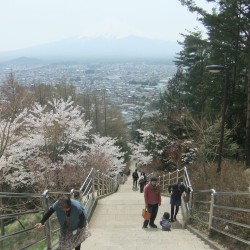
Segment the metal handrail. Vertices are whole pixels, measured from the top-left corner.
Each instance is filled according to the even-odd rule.
[[[21,230],[7,234],[4,233],[4,220],[11,218],[17,218],[21,216],[27,215],[36,214],[46,211],[49,207],[54,201],[51,196],[66,195],[70,195],[73,199],[76,193],[78,194],[80,200],[85,208],[88,219],[94,208],[93,204],[95,203],[97,198],[100,198],[111,194],[117,190],[120,184],[124,183],[126,179],[125,175],[122,176],[118,174],[112,178],[112,177],[98,171],[91,169],[79,190],[74,190],[73,188],[70,192],[60,191],[55,191],[45,190],[43,194],[27,193],[22,193],[0,192],[0,199],[8,198],[9,199],[13,198],[17,199],[22,198],[28,199],[32,199],[36,198],[41,203],[43,208],[29,211],[19,211],[15,213],[10,213],[2,207],[2,211],[0,215],[0,221],[2,228],[2,233],[0,237],[0,250],[4,249],[4,242],[13,238],[20,236],[24,233],[34,232],[35,227],[25,228]],[[27,248],[45,240],[46,238],[47,245],[47,249],[53,249],[52,235],[60,229],[58,228],[54,228],[53,231],[51,225],[52,219],[51,217],[45,224],[44,228],[45,230],[45,235],[34,242],[26,243],[26,246],[20,246],[19,250]],[[8,207],[8,211],[10,210]]]
[[[184,225],[192,223],[192,221],[196,221],[200,224],[207,226],[208,235],[211,237],[213,231],[220,233],[249,246],[250,246],[250,235],[246,233],[247,236],[240,234],[244,229],[249,232],[250,227],[249,224],[243,223],[237,221],[235,216],[229,219],[228,218],[224,218],[225,214],[229,214],[235,212],[241,216],[249,218],[250,210],[250,192],[217,192],[213,189],[205,190],[194,190],[191,183],[188,173],[186,166],[185,168],[179,170],[158,176],[158,180],[160,184],[161,188],[163,194],[166,194],[168,186],[176,182],[182,177],[184,183],[190,190],[190,199],[188,203],[182,202],[182,210]],[[232,206],[233,203],[237,203],[236,197],[240,197],[239,196],[247,201],[243,204],[249,204],[248,207],[243,207]],[[223,205],[219,204],[219,199],[225,199],[229,196],[232,204],[228,205]],[[227,232],[230,231],[230,227],[237,227],[242,229],[240,230],[235,230],[231,229],[233,233]],[[149,176],[154,176],[153,172]]]
[[[4,192],[0,192],[0,198],[4,198],[17,197],[33,198],[40,198],[44,196],[42,194],[26,193],[16,193]]]
[[[250,228],[249,224],[243,223],[237,220],[244,218],[249,218],[250,213],[250,209],[242,206],[244,205],[231,206],[239,202],[235,199],[240,196],[245,200],[244,206],[250,207],[250,192],[217,192],[213,189],[210,190],[193,190],[193,206],[191,212],[191,216],[192,221],[200,223],[207,224],[208,226],[208,235],[211,236],[213,232],[217,232],[221,234],[229,237],[247,245],[250,246],[250,241],[249,236],[244,236],[244,231],[246,235]],[[230,198],[230,206],[220,204],[220,202],[224,202]],[[208,214],[208,216],[202,216],[202,212]],[[198,219],[192,215],[199,214]],[[234,212],[237,212],[237,216],[236,216]],[[231,229],[233,233],[229,233]],[[226,218],[230,216],[230,219]]]
[[[239,226],[244,227],[248,229],[250,229],[250,225],[249,224],[239,223],[232,220],[223,219],[218,217],[213,216],[213,217],[215,220],[219,220],[227,223],[232,224]]]
[[[1,235],[1,240],[7,239],[19,234],[21,234],[32,230],[36,228],[35,227],[32,227],[25,229],[17,232],[2,236]]]
[[[12,214],[4,214],[0,215],[0,219],[7,219],[19,216],[31,214],[34,214],[45,211],[43,210],[34,210],[36,211],[31,211],[23,212]]]

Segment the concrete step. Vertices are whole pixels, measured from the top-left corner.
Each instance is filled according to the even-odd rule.
[[[120,185],[118,192],[99,200],[89,224],[89,228],[92,235],[83,243],[81,249],[99,250],[117,250],[121,249],[132,250],[145,250],[150,249],[163,250],[198,250],[213,249],[208,245],[207,245],[195,235],[187,230],[182,228],[182,217],[180,212],[177,217],[177,222],[172,223],[172,229],[170,232],[162,231],[159,223],[160,219],[164,212],[170,212],[169,198],[165,197],[162,197],[162,204],[159,208],[158,214],[155,223],[158,227],[157,229],[148,228],[146,229],[142,229],[143,219],[141,213],[144,206],[144,198],[143,193],[139,193],[139,189],[132,189],[132,178],[130,176],[124,185]]]

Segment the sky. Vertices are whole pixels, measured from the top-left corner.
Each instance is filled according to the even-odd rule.
[[[0,0],[0,32],[1,36],[0,43],[0,51],[6,51],[30,47],[36,45],[53,42],[72,37],[99,36],[105,36],[122,37],[132,35],[164,40],[173,41],[181,40],[181,33],[185,33],[185,30],[194,30],[197,26],[205,33],[203,26],[198,22],[194,13],[190,13],[186,7],[182,6],[178,0]],[[200,7],[209,8],[205,0],[196,0]]]

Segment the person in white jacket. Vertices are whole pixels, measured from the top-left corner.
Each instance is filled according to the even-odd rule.
[[[138,184],[140,188],[140,193],[143,193],[144,186],[146,185],[147,181],[146,176],[144,172],[141,172],[140,179],[139,177]]]

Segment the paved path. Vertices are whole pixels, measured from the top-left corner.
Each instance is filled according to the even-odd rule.
[[[166,211],[170,211],[169,198],[162,197],[162,204],[159,209],[158,215],[155,222],[158,227],[157,229],[142,229],[143,219],[141,215],[141,211],[144,206],[144,201],[143,194],[138,191],[140,190],[132,190],[132,178],[130,176],[124,185],[120,185],[118,192],[115,193],[103,199],[99,200],[93,215],[89,224],[89,227],[92,235],[83,243],[81,249],[98,250],[118,250],[122,249],[131,250],[164,250],[197,250],[212,249],[197,237],[186,229],[182,229],[181,223],[181,214],[179,213],[177,217],[178,222],[172,223],[172,232],[162,232],[159,223],[161,215]]]

